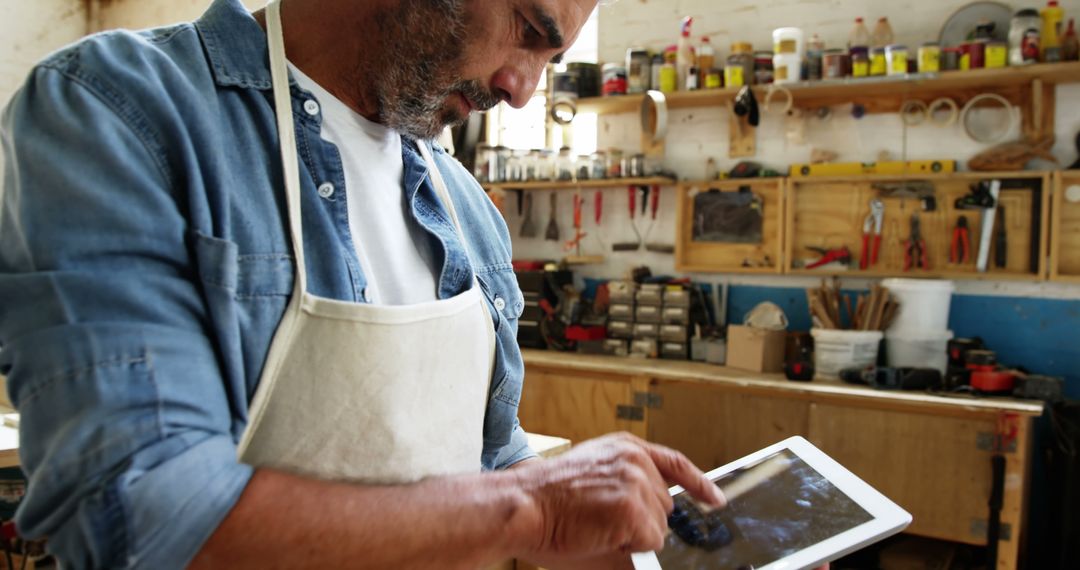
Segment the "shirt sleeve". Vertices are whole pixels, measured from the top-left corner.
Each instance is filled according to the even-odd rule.
[[[195,266],[189,254],[184,213],[188,206],[181,175],[170,172],[161,138],[145,115],[119,92],[69,66],[38,67],[3,115],[4,189],[0,231],[0,374],[7,374],[9,395],[21,414],[20,457],[30,485],[15,519],[24,537],[49,537],[49,548],[64,568],[176,568],[188,564],[235,504],[251,476],[252,468],[238,463],[226,390]]]
[[[515,418],[514,426],[510,440],[501,450],[495,462],[495,470],[502,470],[507,469],[520,462],[532,458],[539,456],[529,445],[526,433]]]

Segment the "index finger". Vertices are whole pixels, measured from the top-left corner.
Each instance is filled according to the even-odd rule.
[[[668,481],[681,486],[695,498],[718,508],[723,508],[727,506],[727,499],[716,485],[704,476],[706,475],[684,455],[678,451],[659,445],[648,443],[644,447],[662,476]]]

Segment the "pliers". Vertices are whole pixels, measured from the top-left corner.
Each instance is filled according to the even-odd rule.
[[[862,252],[860,263],[860,269],[865,270],[871,266],[876,265],[878,261],[881,239],[884,210],[884,203],[879,199],[874,198],[870,202],[871,213],[865,219],[863,227]]]
[[[845,246],[841,248],[828,249],[816,247],[808,247],[806,248],[821,255],[820,259],[805,266],[808,269],[814,269],[834,262],[838,262],[845,265],[850,265],[852,258],[850,250]]]
[[[910,271],[913,267],[921,269],[927,269],[929,268],[926,242],[921,235],[919,214],[916,213],[911,216],[911,232],[908,240],[906,243],[904,271]]]
[[[960,215],[957,221],[957,224],[953,232],[950,253],[950,263],[957,264],[965,264],[969,262],[971,249],[969,225],[966,216]]]

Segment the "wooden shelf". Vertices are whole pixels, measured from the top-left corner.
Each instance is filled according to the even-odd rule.
[[[978,93],[994,90],[1017,104],[1025,97],[1024,88],[1039,80],[1046,84],[1080,82],[1080,61],[1013,67],[874,78],[827,80],[785,85],[792,93],[796,106],[811,108],[854,102],[864,104],[869,112],[895,112],[904,98],[927,100],[943,96],[948,96],[965,100]],[[738,87],[667,94],[668,106],[673,109],[727,105],[738,91]],[[642,105],[643,94],[582,99],[577,104],[580,113],[612,114],[638,111]],[[755,93],[762,104],[768,86],[754,86]]]
[[[664,186],[676,184],[676,180],[666,177],[648,177],[644,178],[621,178],[589,180],[574,182],[544,181],[489,184],[482,185],[485,191],[491,191],[496,189],[505,190],[569,190],[607,188],[616,188],[630,186],[650,186],[657,185]]]
[[[743,274],[780,274],[785,265],[783,243],[785,196],[785,178],[752,178],[689,182],[679,184],[676,224],[677,232],[675,243],[675,267],[677,271],[686,272]],[[752,192],[761,199],[762,211],[762,238],[760,243],[735,243],[695,241],[693,237],[696,193],[714,189],[724,192],[735,192],[744,187],[749,187]],[[743,266],[752,262],[758,266]]]

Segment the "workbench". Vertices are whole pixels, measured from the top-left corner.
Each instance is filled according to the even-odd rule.
[[[975,545],[985,545],[991,480],[991,458],[998,449],[1007,458],[997,569],[1016,569],[1022,549],[1029,494],[1033,423],[1044,411],[1041,401],[937,395],[921,392],[882,391],[835,381],[791,382],[778,375],[753,373],[702,363],[524,350],[526,377],[518,415],[525,430],[567,438],[576,443],[613,431],[627,431],[651,441],[678,449],[706,471],[793,435],[803,436],[910,512],[915,519],[906,533]]]

